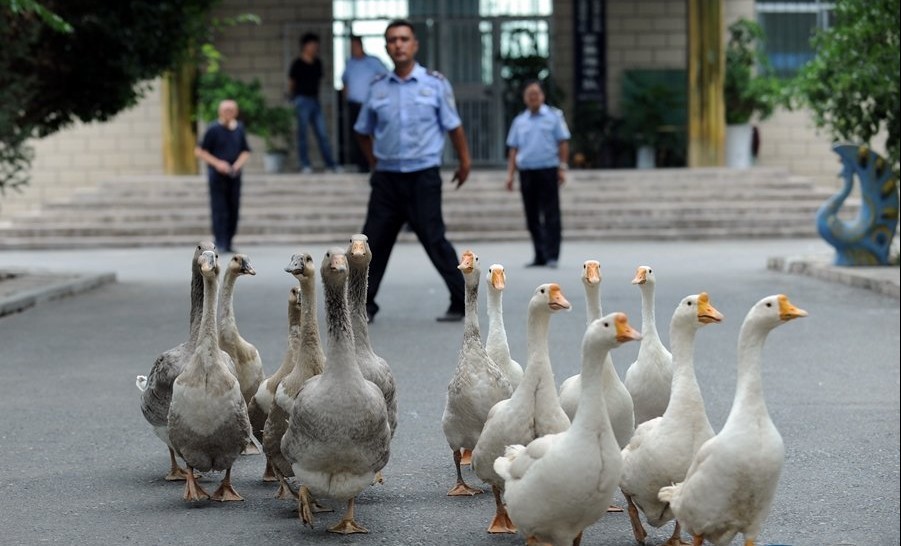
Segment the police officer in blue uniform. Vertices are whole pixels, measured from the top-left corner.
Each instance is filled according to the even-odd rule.
[[[373,167],[370,183],[371,191],[363,233],[368,236],[373,258],[370,266],[367,308],[370,323],[378,310],[375,298],[400,229],[407,223],[415,233],[450,291],[450,306],[438,321],[446,322],[462,320],[464,312],[464,280],[458,268],[458,255],[446,237],[441,205],[441,181],[439,169],[447,131],[460,161],[453,178],[458,189],[467,180],[470,169],[470,158],[464,130],[456,109],[451,85],[441,74],[428,71],[415,61],[418,43],[411,23],[402,19],[390,22],[385,32],[386,49],[395,66],[393,72],[377,78],[371,83],[367,99],[354,126],[362,150]]]

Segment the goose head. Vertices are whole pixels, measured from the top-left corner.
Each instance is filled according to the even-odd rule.
[[[500,264],[493,264],[488,268],[487,280],[490,287],[499,292],[503,291],[505,287],[506,281],[505,268]]]
[[[713,307],[710,301],[708,293],[702,292],[703,293],[688,296],[682,299],[674,312],[671,325],[676,326],[682,326],[697,329],[708,324],[713,324],[721,322],[724,318],[723,314]]]
[[[599,262],[596,260],[586,260],[583,264],[583,270],[581,278],[586,287],[599,285],[602,279]]]
[[[372,256],[370,247],[368,243],[368,237],[364,234],[355,234],[351,236],[346,252],[346,255],[349,262],[361,265],[367,265],[371,262]]]
[[[474,270],[478,269],[479,259],[477,255],[470,250],[465,250],[462,255],[460,264],[456,267],[465,275],[471,274]]]
[[[197,260],[197,263],[200,269],[201,274],[205,277],[209,277],[218,275],[219,269],[218,259],[216,253],[210,250],[206,250],[201,253]]]
[[[627,316],[621,312],[614,312],[591,322],[587,328],[583,341],[583,349],[589,351],[609,350],[631,341],[641,340],[641,334],[629,324]]]
[[[547,283],[537,287],[530,302],[530,309],[535,308],[544,308],[553,313],[563,310],[571,310],[571,305],[565,297],[560,286],[556,283]]]
[[[244,254],[235,254],[229,261],[227,266],[229,273],[230,273],[236,276],[245,275],[257,275],[251,264],[248,256]]]
[[[196,246],[194,252],[192,266],[192,272],[200,274],[200,264],[199,259],[203,252],[208,251],[212,251],[218,258],[218,253],[214,244],[210,241],[201,241]]]
[[[289,264],[285,267],[285,271],[291,274],[299,281],[310,279],[315,275],[315,268],[313,259],[311,255],[306,253],[297,253],[292,255]]]
[[[299,286],[292,286],[289,292],[288,301],[290,306],[296,306],[300,303],[301,299],[301,290]]]
[[[640,287],[647,286],[653,287],[656,281],[652,267],[646,266],[639,266],[636,271],[636,275],[631,282],[635,285],[639,285]]]
[[[320,268],[320,272],[324,281],[327,279],[334,279],[338,277],[342,274],[346,277],[348,270],[348,261],[344,249],[338,247],[334,247],[326,251]]]
[[[798,318],[806,317],[808,314],[805,310],[795,307],[784,294],[778,294],[763,298],[754,305],[748,313],[745,320],[748,323],[757,325],[765,330],[770,330],[785,323]]]

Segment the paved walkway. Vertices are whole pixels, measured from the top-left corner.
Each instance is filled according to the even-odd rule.
[[[116,272],[61,272],[49,268],[16,266],[13,261],[0,256],[0,316],[25,310],[39,303],[80,293],[117,280]],[[769,257],[766,265],[768,269],[793,274],[808,275],[822,280],[870,290],[896,298],[901,298],[901,267],[840,267],[832,264],[832,255],[828,252],[820,253]],[[688,246],[702,243],[686,242]],[[249,247],[248,252],[252,253],[254,247]],[[66,268],[66,264],[55,263]],[[82,255],[88,251],[80,251]]]

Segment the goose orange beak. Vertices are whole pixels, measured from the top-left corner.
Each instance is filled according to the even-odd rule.
[[[458,269],[464,273],[471,273],[474,268],[474,261],[475,257],[471,250],[467,250],[463,252],[461,261],[459,265],[458,264]]]
[[[703,324],[720,323],[724,318],[723,314],[711,305],[709,301],[709,294],[703,291],[699,296],[697,310],[698,321]]]
[[[493,267],[491,271],[490,280],[491,283],[496,290],[503,290],[505,287],[505,273],[503,269],[499,267]]]
[[[617,342],[622,343],[639,340],[641,339],[641,334],[637,331],[629,324],[627,316],[623,313],[617,313],[615,318],[616,338]]]
[[[571,309],[571,305],[565,297],[559,285],[555,283],[551,283],[549,289],[549,306],[553,311],[567,310]]]
[[[352,240],[349,255],[356,257],[361,257],[365,256],[365,245],[364,241],[356,240]]]
[[[586,282],[592,285],[599,284],[601,281],[600,264],[596,261],[590,260],[585,262],[585,267],[584,278]]]
[[[780,320],[787,322],[794,319],[808,316],[807,311],[794,306],[785,295],[780,294],[778,297],[779,306]]]
[[[644,266],[640,266],[637,270],[635,276],[631,282],[633,284],[645,284],[647,281],[647,270]]]

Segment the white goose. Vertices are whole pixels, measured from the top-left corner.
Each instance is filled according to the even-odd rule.
[[[658,495],[660,487],[683,481],[695,454],[702,444],[712,437],[714,433],[707,416],[702,395],[695,376],[693,358],[696,332],[705,325],[719,323],[724,317],[710,304],[708,294],[703,292],[683,299],[675,310],[670,325],[670,338],[673,351],[674,372],[670,402],[663,416],[641,423],[627,447],[622,450],[623,470],[620,486],[627,501],[630,519],[636,540],[643,545],[646,535],[637,511],[642,510],[650,526],[659,527],[674,518],[669,505],[660,501]],[[664,546],[681,546],[681,526],[677,521],[672,535]]]
[[[357,362],[364,377],[377,385],[384,394],[392,436],[396,429],[397,417],[396,384],[390,367],[385,360],[374,352],[370,340],[366,306],[369,266],[372,259],[372,255],[367,236],[363,234],[353,234],[346,252],[349,270],[348,294]]]
[[[231,467],[252,435],[246,407],[237,378],[227,369],[228,356],[219,349],[216,313],[219,265],[214,251],[204,251],[198,259],[204,282],[203,309],[195,348],[191,359],[173,383],[172,396],[168,418],[169,437],[176,452],[188,464],[184,500],[197,501],[209,498],[219,501],[243,501],[231,484]],[[210,496],[198,485],[193,473],[195,468],[201,471],[226,470],[225,475],[218,489]]]
[[[807,312],[792,305],[785,295],[772,295],[761,300],[753,306],[745,318],[739,336],[737,386],[733,405],[722,430],[699,448],[683,483],[661,488],[658,499],[669,503],[676,518],[693,537],[696,546],[707,540],[718,546],[729,544],[737,533],[743,533],[745,546],[752,546],[770,510],[783,464],[784,448],[781,436],[771,420],[764,400],[761,372],[762,351],[767,335],[775,328],[793,319],[807,316]]]
[[[196,246],[193,254],[191,268],[190,311],[189,336],[188,340],[159,355],[152,366],[148,376],[138,375],[135,383],[141,391],[141,409],[145,418],[153,428],[154,432],[168,447],[170,458],[170,471],[164,478],[168,481],[176,481],[185,480],[187,476],[186,471],[178,465],[168,432],[168,415],[172,392],[172,385],[175,379],[181,372],[193,353],[199,329],[203,306],[204,283],[198,259],[204,251],[216,251],[213,242],[203,241]]]
[[[233,360],[237,378],[241,386],[241,391],[246,403],[250,402],[264,378],[263,367],[259,352],[255,346],[244,339],[239,333],[234,312],[234,289],[237,278],[244,275],[257,275],[248,258],[245,254],[235,254],[229,261],[225,269],[219,301],[219,343],[221,347]]]
[[[298,356],[292,370],[277,386],[275,401],[271,408],[264,428],[263,441],[264,451],[272,462],[273,471],[281,483],[275,498],[297,498],[285,479],[295,475],[290,462],[283,455],[281,449],[281,440],[288,427],[288,423],[295,398],[304,384],[309,378],[322,373],[326,358],[321,344],[317,313],[315,283],[315,266],[312,257],[304,252],[292,255],[289,265],[285,269],[299,281],[299,305],[301,312],[296,352]]]
[[[591,323],[586,330],[582,346],[581,409],[567,430],[535,439],[526,446],[512,445],[494,463],[495,470],[505,481],[505,495],[510,516],[524,536],[549,542],[555,546],[577,545],[582,531],[603,516],[619,481],[622,462],[618,445],[607,415],[602,378],[602,368],[608,352],[622,343],[640,338],[623,313],[613,313]]]
[[[348,501],[347,510],[341,521],[328,531],[343,534],[369,532],[354,520],[355,497],[372,482],[374,475],[388,463],[391,435],[384,395],[376,385],[364,378],[356,362],[353,335],[347,296],[348,265],[343,249],[333,248],[326,253],[320,270],[325,292],[325,305],[328,335],[327,364],[322,374],[313,377],[304,384],[294,401],[288,428],[282,439],[282,453],[291,463],[297,480],[304,485],[299,488],[299,512],[304,523],[313,526],[311,494]]]
[[[463,273],[465,284],[465,319],[462,344],[454,374],[447,388],[446,404],[442,418],[442,428],[453,455],[457,479],[454,487],[448,492],[449,496],[473,495],[482,493],[481,489],[470,487],[464,482],[460,468],[462,455],[461,449],[474,449],[490,411],[497,402],[509,398],[513,391],[510,382],[501,369],[492,361],[481,342],[478,313],[478,290],[481,274],[477,257],[471,250],[466,250],[458,267]]]
[[[514,444],[527,444],[538,437],[563,431],[569,427],[569,419],[560,406],[550,361],[548,341],[550,316],[561,310],[569,310],[571,306],[556,283],[542,284],[536,289],[529,303],[527,332],[528,360],[522,381],[510,398],[497,403],[491,410],[473,453],[472,466],[479,478],[490,484],[495,497],[496,513],[488,528],[489,533],[513,533],[517,530],[509,517],[502,501],[504,480],[495,470],[493,461],[504,454],[506,446]]]
[[[634,432],[634,410],[631,396],[617,373],[609,352],[608,352],[602,367],[602,382],[608,415],[620,448],[625,447]],[[599,262],[595,260],[587,260],[583,265],[582,279],[587,307],[587,320],[588,324],[602,316],[600,285],[602,279]],[[581,394],[581,375],[577,374],[563,381],[560,388],[560,403],[570,420],[574,419],[578,407]]]
[[[632,398],[635,416],[634,423],[636,427],[646,421],[663,415],[669,401],[673,373],[672,356],[661,341],[656,327],[654,295],[656,280],[653,270],[647,266],[639,266],[632,283],[638,285],[641,291],[642,303],[642,339],[637,359],[626,371],[624,383]]]
[[[510,351],[504,324],[502,297],[506,282],[505,268],[500,264],[494,264],[489,267],[487,277],[488,296],[487,301],[487,312],[489,323],[489,328],[485,346],[489,358],[504,372],[514,389],[519,385],[523,375],[523,370],[520,364],[513,360]]]

